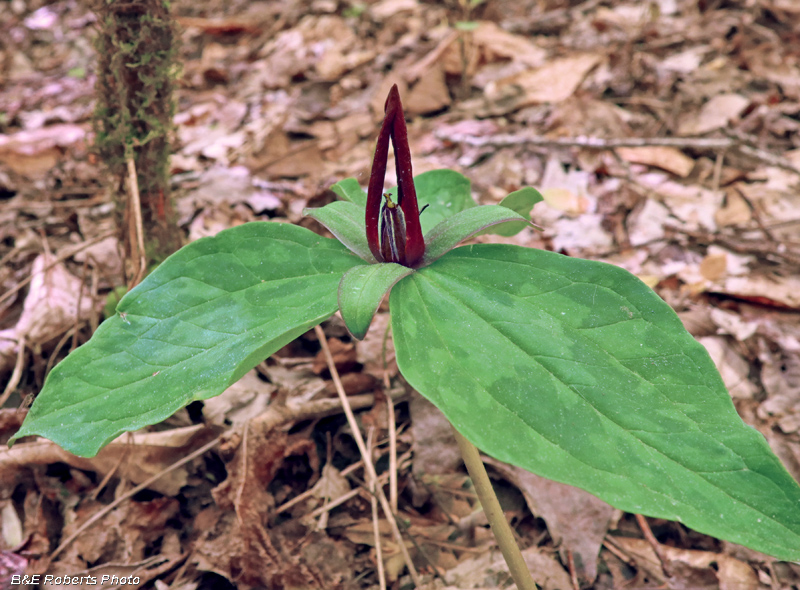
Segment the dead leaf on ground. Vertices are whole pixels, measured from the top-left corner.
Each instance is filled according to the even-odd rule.
[[[697,111],[686,116],[678,129],[679,135],[701,135],[724,127],[741,114],[750,103],[749,99],[739,94],[733,93],[727,93],[714,96]]]
[[[82,281],[71,274],[63,263],[53,264],[55,258],[50,254],[41,254],[34,260],[32,268],[33,277],[23,307],[22,313],[14,328],[0,331],[0,368],[13,366],[18,348],[18,341],[24,338],[29,346],[41,345],[58,337],[82,320],[86,319],[93,309],[93,303]]]
[[[731,396],[736,399],[751,399],[758,390],[749,378],[750,365],[731,345],[726,338],[719,336],[705,336],[697,339],[705,347],[715,364]]]
[[[460,451],[456,443],[451,424],[438,409],[429,401],[414,391],[409,406],[412,421],[410,430],[413,438],[412,449],[414,453],[413,471],[416,476],[442,474],[449,473],[460,467],[463,463]]]
[[[620,157],[629,162],[643,164],[660,168],[683,178],[687,177],[691,172],[694,167],[694,160],[686,155],[678,149],[664,146],[644,146],[640,147],[625,147],[617,148],[616,151]]]
[[[659,560],[650,544],[642,539],[622,537],[614,537],[612,541],[634,559],[638,566],[645,568],[654,579],[669,583],[668,588],[718,588],[722,590],[758,590],[762,587],[754,570],[747,564],[723,553],[683,549],[662,545],[661,549],[669,561],[674,573],[673,578],[665,580]],[[708,568],[712,563],[717,565],[716,569]],[[713,571],[713,579],[708,578]]]
[[[561,552],[562,561],[566,562],[566,552],[570,551],[575,555],[577,572],[586,581],[593,582],[597,574],[597,563],[599,551],[612,519],[614,508],[596,497],[578,488],[550,480],[514,466],[486,457],[485,462],[497,470],[510,482],[521,491],[532,513],[546,522],[549,531]]]
[[[589,72],[604,59],[599,54],[576,54],[568,57],[553,59],[540,68],[525,71],[491,83],[485,89],[486,99],[496,103],[505,103],[509,98],[514,97],[508,105],[508,112],[538,103],[563,101],[572,96]]]
[[[504,588],[510,581],[510,576],[508,568],[499,551],[489,551],[464,560],[445,574],[445,581],[460,590],[494,588]],[[572,586],[568,575],[561,564],[552,556],[544,553],[534,546],[522,551],[522,555],[535,582],[544,590],[569,590]]]
[[[40,177],[53,168],[63,159],[65,150],[84,140],[86,135],[85,129],[81,126],[70,124],[58,124],[27,131],[21,131],[9,135],[0,133],[0,161],[21,176]]]

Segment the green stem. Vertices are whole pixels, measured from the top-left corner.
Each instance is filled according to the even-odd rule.
[[[454,428],[454,433],[464,461],[475,488],[476,492],[509,570],[518,590],[538,590],[532,578],[529,570],[516,543],[512,530],[505,517],[482,461],[478,449]]]

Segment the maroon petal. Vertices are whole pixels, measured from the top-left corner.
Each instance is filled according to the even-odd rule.
[[[374,155],[368,187],[368,192],[366,208],[366,232],[368,244],[373,255],[379,263],[384,261],[381,252],[379,236],[379,222],[384,183],[388,157],[388,151],[394,116],[396,111],[388,110],[388,100],[384,119],[380,130]]]
[[[385,104],[385,114],[376,145],[368,187],[366,210],[366,236],[371,251],[377,262],[396,262],[411,267],[421,260],[424,254],[425,246],[419,218],[419,212],[413,176],[407,130],[398,89],[395,84],[390,91]],[[385,211],[389,203],[383,203],[383,189],[388,158],[388,150],[390,139],[394,150],[398,183],[397,211]],[[382,237],[381,220],[384,220],[384,227],[404,227],[405,232],[395,231],[385,231]],[[403,244],[382,244],[386,239],[403,240]],[[385,253],[394,252],[393,258],[400,256],[398,260],[388,260]],[[403,225],[397,220],[404,220]]]
[[[421,228],[418,204],[413,178],[410,150],[408,140],[408,134],[398,88],[395,84],[390,91],[386,104],[386,113],[394,112],[391,134],[392,144],[395,156],[398,185],[398,203],[404,214],[406,228],[405,265],[412,266],[418,262],[424,254],[425,246]]]

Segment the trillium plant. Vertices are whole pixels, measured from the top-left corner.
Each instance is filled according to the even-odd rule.
[[[540,475],[584,489],[625,511],[679,521],[698,531],[741,544],[785,560],[800,560],[800,488],[770,449],[764,437],[741,420],[708,353],[687,331],[673,310],[638,278],[615,266],[512,245],[460,243],[481,232],[511,236],[528,226],[529,211],[542,197],[531,187],[512,193],[498,205],[476,206],[466,177],[445,169],[413,176],[403,109],[395,86],[388,97],[366,196],[355,179],[342,180],[331,188],[342,200],[306,212],[339,239],[326,238],[294,225],[271,222],[248,223],[192,243],[174,254],[120,301],[115,314],[101,325],[92,338],[53,369],[16,437],[41,435],[80,456],[92,456],[123,432],[157,423],[191,402],[216,396],[275,351],[339,311],[352,335],[362,339],[387,292],[398,367],[407,382],[439,408],[462,436],[489,455]],[[396,157],[397,188],[383,192],[390,140]]]

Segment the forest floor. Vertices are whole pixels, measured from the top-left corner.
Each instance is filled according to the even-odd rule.
[[[677,311],[689,331],[710,351],[743,420],[760,431],[796,479],[800,480],[800,3],[795,0],[507,0],[424,2],[416,0],[275,2],[251,0],[177,0],[172,7],[181,29],[175,148],[170,167],[180,226],[188,242],[252,220],[282,220],[325,232],[301,212],[335,200],[329,185],[351,176],[365,186],[387,90],[398,83],[406,110],[415,173],[450,167],[469,177],[476,200],[489,205],[523,186],[537,187],[546,198],[531,213],[537,226],[510,238],[478,237],[615,263],[640,277]],[[18,442],[13,459],[0,449],[0,585],[8,586],[10,573],[138,576],[140,586],[193,590],[215,588],[378,588],[378,573],[371,499],[347,422],[338,408],[280,425],[252,454],[278,466],[266,486],[268,525],[256,539],[239,534],[232,447],[245,422],[265,416],[276,393],[310,405],[336,394],[313,330],[259,366],[222,396],[175,414],[146,445],[112,445],[95,459],[79,459],[44,443]],[[0,372],[5,391],[0,418],[2,442],[14,434],[51,367],[88,338],[101,320],[108,293],[125,281],[108,180],[91,148],[95,80],[95,15],[77,0],[8,0],[0,13]],[[621,513],[587,493],[487,459],[500,498],[541,588],[675,588],[740,590],[800,588],[800,567],[692,531],[677,523]],[[383,307],[364,342],[353,341],[337,316],[322,324],[365,431],[372,429],[377,470],[389,473],[389,431],[396,433],[396,504],[414,563],[431,588],[503,588],[511,584],[474,496],[446,420],[398,377]],[[380,544],[389,588],[410,588],[406,565],[385,520],[380,519]],[[222,433],[227,443],[186,463],[130,497],[127,492]],[[79,527],[118,498],[123,500],[85,530]],[[383,383],[397,396],[394,415],[388,413]],[[660,557],[645,538],[649,527],[660,545]]]

